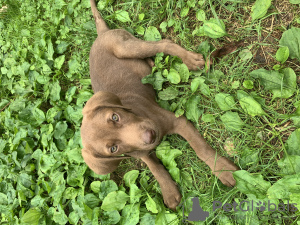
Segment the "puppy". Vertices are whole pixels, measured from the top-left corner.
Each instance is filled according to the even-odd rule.
[[[187,140],[198,156],[202,160],[209,166],[222,183],[228,186],[235,186],[235,181],[231,172],[238,169],[232,162],[221,156],[205,142],[203,138],[190,122],[183,116],[177,118],[173,113],[161,108],[155,101],[155,92],[151,85],[141,83],[141,79],[151,73],[151,67],[153,63],[149,58],[160,52],[180,57],[190,70],[196,70],[203,67],[205,63],[202,55],[188,51],[176,44],[168,40],[163,40],[155,42],[139,40],[125,30],[120,29],[110,30],[98,12],[94,0],[90,0],[92,12],[96,23],[98,37],[93,44],[90,53],[90,72],[92,87],[95,93],[92,98],[88,100],[83,110],[83,119],[81,129],[81,134],[83,146],[82,153],[84,159],[88,166],[97,174],[105,174],[113,172],[122,160],[131,157],[135,157],[145,162],[160,185],[164,201],[169,208],[174,210],[181,200],[181,195],[175,183],[168,172],[160,162],[153,151],[164,135],[177,133]],[[229,51],[225,49],[223,53]]]

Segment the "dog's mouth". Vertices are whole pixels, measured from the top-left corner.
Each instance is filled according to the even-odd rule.
[[[157,136],[155,131],[152,129],[148,129],[144,132],[143,136],[143,139],[146,145],[147,144],[153,144],[156,140]]]

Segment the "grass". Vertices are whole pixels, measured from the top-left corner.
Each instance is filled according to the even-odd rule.
[[[209,72],[190,73],[188,82],[173,84],[166,79],[162,88],[173,87],[180,93],[175,99],[162,101],[158,96],[159,103],[179,113],[181,108],[185,114],[190,110],[186,103],[193,96],[201,96],[196,107],[201,110],[199,118],[193,122],[211,146],[223,155],[232,159],[246,173],[242,176],[236,175],[237,187],[229,188],[221,184],[204,162],[201,162],[185,140],[175,135],[165,137],[173,149],[178,149],[183,153],[176,158],[173,176],[177,177],[187,216],[191,209],[191,197],[199,197],[201,207],[211,213],[205,224],[299,224],[299,211],[252,212],[213,210],[212,201],[227,203],[246,201],[284,203],[288,200],[300,204],[299,190],[295,185],[299,180],[300,151],[293,150],[293,143],[300,143],[297,133],[299,129],[299,77],[300,71],[299,60],[290,58],[281,64],[275,58],[282,34],[291,27],[300,27],[299,4],[290,4],[289,0],[273,1],[265,16],[253,22],[250,15],[255,1],[234,1],[214,0],[188,1],[178,0],[129,1],[107,0],[98,2],[98,7],[110,28],[124,28],[143,40],[144,34],[140,30],[155,26],[162,37],[170,39],[191,51],[200,51],[199,45],[206,41],[216,49],[230,42],[241,40],[245,42],[244,47],[216,62]],[[1,223],[6,224],[101,224],[152,224],[182,224],[182,206],[175,212],[168,210],[163,204],[159,186],[146,166],[138,160],[132,159],[122,162],[117,170],[108,176],[97,176],[82,162],[80,138],[81,109],[92,93],[89,79],[88,56],[90,47],[97,36],[88,1],[65,0],[32,2],[28,0],[18,1],[1,0],[0,5],[9,7],[0,13],[0,67],[1,71],[0,82],[1,87],[0,116],[0,164],[1,168],[0,201]],[[262,81],[251,76],[251,72],[261,68],[271,71],[279,63],[283,68],[292,68],[296,74],[296,85],[291,96],[287,98],[272,98],[273,94]],[[204,10],[206,19],[218,17],[224,22],[228,35],[215,39],[205,36],[193,35],[193,31],[202,26],[203,22],[197,19],[198,10]],[[244,125],[236,130],[228,129],[223,118],[227,111],[221,109],[214,98],[219,93],[230,94],[234,99],[234,109],[228,110],[238,114]],[[129,196],[122,208],[108,213],[101,208],[107,194],[114,191],[123,192]],[[237,95],[238,91],[244,91],[252,96],[267,114],[252,116],[243,109]],[[126,186],[123,175],[132,170],[139,170],[138,178],[134,185],[143,191],[141,195],[133,186]],[[200,86],[194,94],[189,84],[197,77],[202,77],[211,94],[205,95]],[[174,68],[181,63],[165,63],[165,55],[162,60],[157,60],[157,71]],[[127,11],[131,21],[123,22],[116,17],[117,10]],[[163,31],[159,25],[172,20],[174,24]],[[248,89],[243,86],[244,81],[253,81],[253,88]],[[284,193],[281,188],[292,195],[281,197],[278,193]],[[262,185],[272,185],[274,192]],[[204,224],[200,222],[189,222],[189,224]],[[249,187],[256,181],[256,187]],[[147,205],[153,199],[154,205]],[[271,198],[277,193],[279,198]],[[137,202],[132,199],[139,196]],[[137,222],[131,218],[139,218]],[[287,182],[277,186],[282,181]],[[138,210],[133,210],[138,205]]]

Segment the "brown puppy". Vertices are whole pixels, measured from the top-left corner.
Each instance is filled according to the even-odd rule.
[[[192,124],[183,117],[176,118],[174,114],[161,108],[155,101],[155,93],[152,86],[141,84],[141,78],[151,73],[152,62],[148,58],[160,52],[167,54],[179,56],[191,71],[203,67],[205,63],[201,54],[194,53],[186,50],[168,40],[163,40],[156,42],[144,41],[137,39],[125,30],[109,30],[98,11],[94,0],[90,0],[92,10],[96,23],[98,36],[91,49],[90,56],[90,73],[94,95],[86,104],[83,110],[83,119],[81,129],[81,134],[83,146],[82,153],[84,160],[91,169],[98,174],[106,174],[115,170],[122,159],[127,158],[131,156],[143,160],[148,166],[160,185],[165,203],[169,208],[174,209],[180,202],[181,196],[176,184],[152,151],[160,142],[164,135],[176,133],[185,138],[190,144],[200,159],[207,163],[217,177],[227,186],[235,186],[235,181],[231,172],[238,169],[232,162],[221,156],[208,145]]]

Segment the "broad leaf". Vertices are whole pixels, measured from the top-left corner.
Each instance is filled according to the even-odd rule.
[[[119,19],[119,21],[124,23],[127,22],[131,22],[131,20],[129,16],[129,13],[127,11],[119,10],[115,12],[115,16],[118,21]]]
[[[233,175],[236,181],[236,186],[238,190],[245,194],[252,194],[256,196],[256,198],[260,199],[264,199],[266,196],[268,190],[271,186],[270,182],[265,181],[262,176],[261,174],[251,174],[248,172],[244,170],[234,171]]]
[[[262,115],[266,114],[261,107],[261,105],[252,97],[248,94],[245,92],[241,90],[237,91],[237,97],[241,105],[241,106],[245,112],[252,116],[261,115]]]
[[[238,108],[234,105],[236,104],[234,98],[230,94],[222,93],[217,93],[215,97],[215,101],[216,101],[218,105],[221,110],[225,111],[233,109],[237,109]]]
[[[193,95],[193,96],[189,98],[185,105],[186,109],[186,115],[187,119],[195,122],[198,123],[199,118],[203,112],[203,110],[200,110],[198,106],[198,105],[200,102],[200,96],[196,95]]]
[[[139,172],[138,170],[130,170],[132,171],[127,172],[124,176],[125,185],[128,187],[132,184],[134,184],[137,178],[138,178]]]
[[[282,47],[281,47],[277,50],[276,55],[276,60],[282,63],[283,63],[288,59],[289,55],[289,48],[286,46]]]
[[[171,100],[177,97],[178,96],[178,92],[175,88],[171,87],[167,87],[167,88],[162,91],[161,91],[158,93],[158,97],[162,100]]]
[[[146,41],[157,41],[161,40],[161,36],[159,32],[156,27],[150,26],[146,29],[145,33],[144,38]]]
[[[223,21],[219,19],[216,19],[212,18],[208,21],[205,21],[203,26],[203,30],[205,35],[210,37],[213,38],[219,38],[224,36],[228,33],[225,30],[225,25]]]
[[[279,42],[280,45],[283,46],[287,46],[289,49],[289,54],[291,59],[297,58],[300,62],[300,28],[298,28],[292,27],[292,28],[284,32]]]
[[[170,83],[174,84],[178,84],[181,80],[179,73],[175,70],[176,69],[171,68],[167,76],[167,78],[170,82]]]
[[[221,117],[222,122],[223,122],[226,128],[227,129],[231,131],[237,131],[241,130],[241,129],[244,125],[243,121],[241,119],[238,114],[239,113],[233,112],[228,111],[223,115]]]
[[[300,157],[300,129],[298,129],[294,131],[289,137],[286,143],[287,143],[287,153],[290,155],[299,155]]]
[[[176,149],[172,149],[169,142],[165,141],[164,140],[156,149],[156,154],[157,156],[162,162],[167,169],[175,168],[177,167],[177,163],[175,162],[175,158],[183,154],[182,153],[180,150]]]
[[[139,220],[140,208],[140,204],[128,204],[130,205],[126,205],[122,211],[122,218],[120,222],[121,225],[134,225],[138,224]]]
[[[252,14],[251,12],[252,21],[254,21],[254,20],[262,18],[266,14],[268,9],[271,5],[271,0],[256,0],[256,1],[253,7],[252,8]]]
[[[290,175],[286,176],[279,180],[274,184],[269,189],[267,192],[269,200],[270,199],[276,199],[289,200],[290,195],[296,193],[300,193],[300,184],[299,186],[300,180],[300,174],[296,174],[298,175]]]
[[[298,155],[286,155],[284,159],[282,159],[277,162],[279,167],[281,168],[281,173],[283,174],[290,175],[295,174],[299,174],[300,172],[300,156]]]
[[[119,210],[123,209],[126,203],[129,199],[129,197],[125,192],[121,191],[114,191],[110,193],[104,198],[101,208],[106,211],[110,211]]]
[[[157,207],[155,201],[151,198],[149,194],[147,192],[148,197],[145,203],[146,205],[147,210],[153,213],[158,213]]]
[[[39,220],[43,214],[42,213],[39,209],[33,208],[30,209],[25,213],[21,219],[22,222],[27,224],[34,225],[38,225],[39,221]]]

